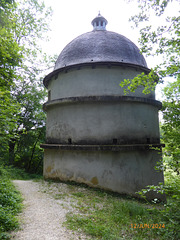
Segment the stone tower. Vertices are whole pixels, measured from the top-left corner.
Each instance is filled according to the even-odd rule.
[[[71,41],[63,50],[60,54],[56,62],[54,70],[44,78],[44,84],[48,91],[48,100],[44,105],[44,109],[47,113],[46,134],[46,143],[41,145],[44,150],[44,178],[51,179],[67,180],[85,183],[91,186],[102,188],[125,194],[136,195],[137,191],[151,184],[155,185],[163,181],[163,173],[155,171],[154,167],[161,158],[161,148],[159,130],[158,110],[161,108],[161,103],[155,100],[155,92],[145,95],[143,95],[141,86],[133,93],[125,95],[123,90],[118,84],[125,79],[132,79],[142,72],[146,74],[150,71],[147,66],[146,61],[135,44],[125,37],[117,33],[106,30],[107,20],[99,14],[92,22],[93,27],[93,31],[84,34]],[[154,199],[155,195],[153,192],[148,197]],[[158,148],[153,150],[152,146]]]

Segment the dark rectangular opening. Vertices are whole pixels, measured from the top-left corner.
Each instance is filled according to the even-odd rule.
[[[49,90],[48,93],[48,101],[52,100],[51,99],[51,90]]]
[[[117,144],[117,139],[115,137],[113,140],[113,144]]]
[[[70,138],[68,138],[68,144],[72,144],[72,139]]]
[[[149,145],[150,141],[150,138],[147,138],[147,142]]]

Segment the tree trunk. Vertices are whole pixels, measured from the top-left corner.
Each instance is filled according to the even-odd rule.
[[[15,152],[14,154],[15,144],[16,144],[15,139],[11,139],[9,143],[9,165],[13,165],[14,164]]]

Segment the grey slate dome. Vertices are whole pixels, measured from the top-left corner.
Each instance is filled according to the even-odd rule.
[[[46,87],[48,86],[48,81],[59,72],[68,69],[72,67],[76,67],[78,68],[86,65],[90,65],[94,66],[98,65],[119,66],[134,67],[141,70],[146,73],[150,71],[147,67],[146,61],[145,60],[139,49],[132,41],[120,34],[106,30],[107,20],[103,17],[99,13],[97,17],[92,20],[93,31],[85,33],[79,36],[73,40],[63,49],[58,58],[54,67],[54,71],[50,73],[45,77],[43,82]]]
[[[67,45],[63,50],[59,56],[55,65],[54,71],[55,70],[79,64],[85,64],[94,62],[95,63],[101,63],[105,62],[110,63],[124,63],[132,65],[136,65],[140,67],[147,68],[146,62],[143,56],[138,48],[134,43],[124,36],[114,32],[106,31],[107,20],[99,14],[94,20],[93,18],[92,24],[94,28],[92,32],[85,33],[76,38]]]
[[[55,65],[54,71],[61,68],[78,64],[90,63],[95,62],[106,62],[123,63],[137,65],[143,67],[147,67],[146,61],[138,48],[134,43],[125,37],[117,33],[108,31],[93,31],[84,34],[76,38],[67,45],[63,50],[59,56]]]

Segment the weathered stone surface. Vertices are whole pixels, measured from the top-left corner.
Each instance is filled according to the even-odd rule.
[[[80,150],[45,149],[44,170],[44,177],[46,178],[63,180],[64,181],[69,180],[87,184],[93,187],[97,187],[114,191],[119,193],[132,195],[137,197],[136,192],[151,184],[156,185],[160,182],[163,182],[163,172],[156,172],[154,168],[158,160],[160,162],[161,154],[157,151],[144,149],[122,149],[119,151],[114,151],[108,150],[104,151],[90,150]],[[148,197],[150,199],[157,197],[156,193],[151,192]],[[164,196],[161,195],[157,198],[164,200]]]
[[[114,32],[108,31],[91,31],[80,36],[76,38],[67,45],[63,50],[59,56],[55,65],[55,70],[60,68],[69,66],[79,64],[94,62],[122,62],[124,63],[138,65],[143,67],[147,67],[146,61],[138,48],[134,43],[124,36]]]
[[[101,17],[93,21],[94,31],[83,34],[68,44],[61,53],[58,58],[53,72],[47,75],[44,80],[44,84],[48,89],[48,101],[44,105],[44,109],[47,113],[46,134],[46,143],[41,145],[44,149],[44,177],[53,179],[70,180],[85,183],[89,185],[136,196],[136,192],[151,184],[155,185],[163,181],[163,172],[156,172],[154,168],[157,162],[161,160],[161,146],[160,141],[158,111],[161,107],[161,103],[155,100],[155,92],[153,91],[146,95],[142,93],[143,87],[139,86],[135,91],[124,95],[124,89],[118,85],[125,79],[132,79],[143,72],[146,74],[150,71],[147,67],[146,61],[135,44],[128,39],[121,35],[113,32],[109,32],[105,30],[106,21]],[[152,192],[148,197],[153,198],[158,196]],[[161,195],[157,197],[163,200],[165,197]],[[151,149],[157,146],[159,150]]]
[[[159,135],[158,112],[157,106],[140,102],[129,101],[125,102],[110,102],[73,102],[69,104],[58,104],[52,105],[47,109],[46,134],[47,143],[59,143],[64,144],[68,143],[69,138],[73,144],[108,144],[113,145],[113,139],[117,139],[116,144],[126,144],[159,143],[160,140]]]

